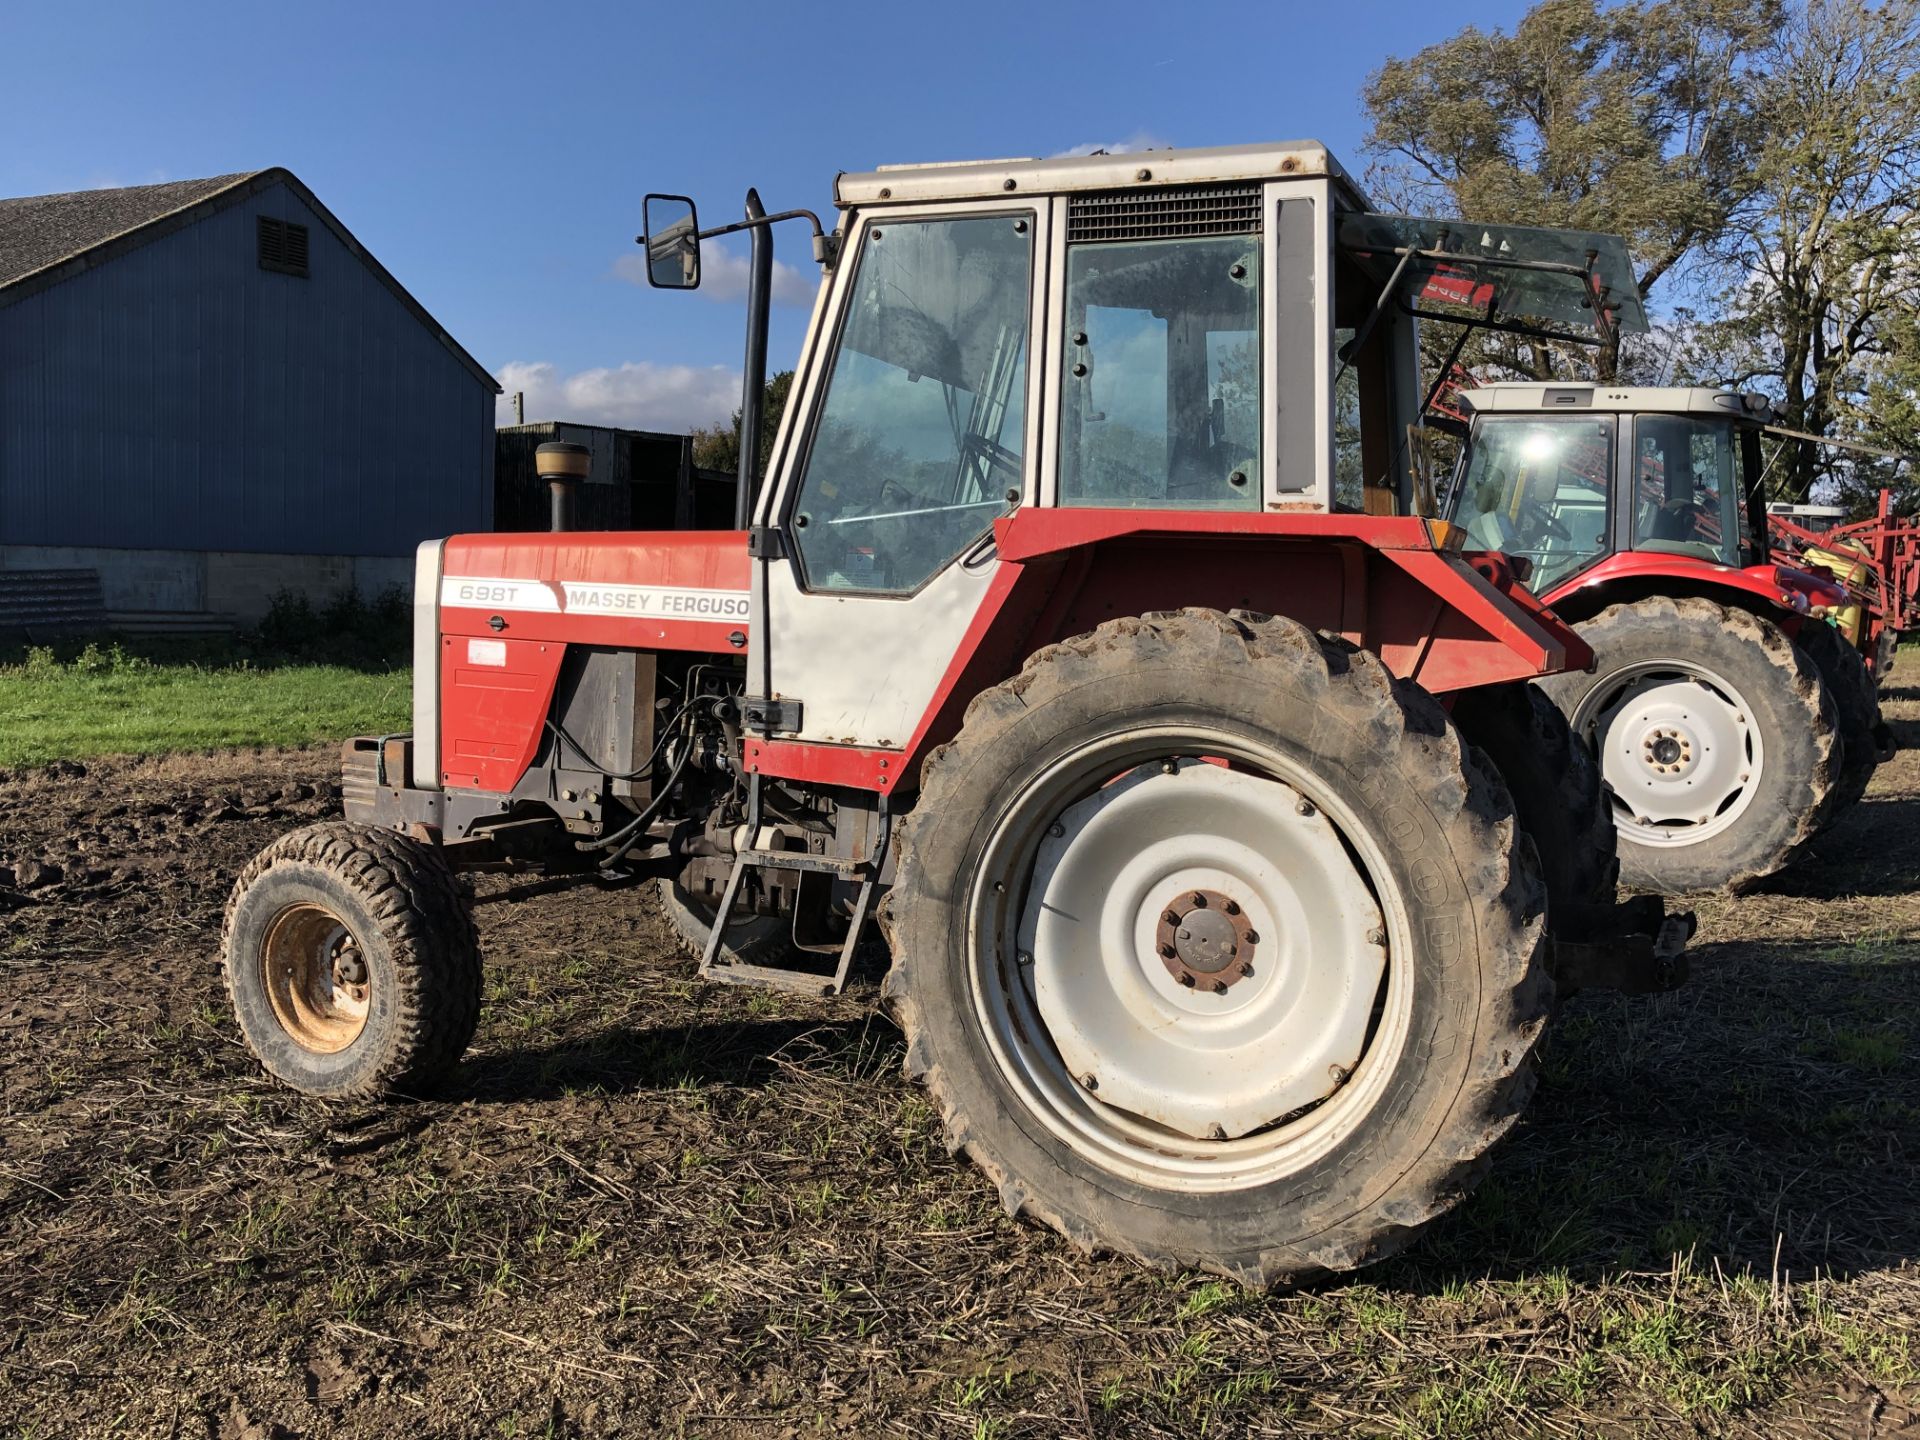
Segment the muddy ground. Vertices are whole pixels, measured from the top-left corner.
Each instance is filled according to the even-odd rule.
[[[0,782],[0,1028],[0,1429],[35,1436],[713,1435],[1083,1436],[1355,1433],[1920,1435],[1920,1058],[1920,751],[1904,752],[1805,865],[1753,897],[1704,901],[1691,986],[1655,1000],[1585,994],[1567,1002],[1547,1045],[1538,1099],[1477,1193],[1410,1252],[1347,1283],[1274,1298],[1077,1254],[1051,1235],[1003,1217],[987,1184],[947,1156],[869,977],[836,1001],[803,1001],[699,984],[643,894],[587,890],[482,905],[489,990],[479,1036],[445,1099],[329,1109],[266,1083],[241,1047],[216,974],[217,925],[226,890],[246,858],[277,834],[333,812],[328,748],[55,766]],[[1920,746],[1920,690],[1892,689],[1889,710],[1906,745]]]

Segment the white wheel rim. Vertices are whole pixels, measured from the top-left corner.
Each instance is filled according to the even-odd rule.
[[[992,1056],[1029,1110],[1074,1150],[1123,1178],[1196,1192],[1249,1188],[1296,1172],[1344,1140],[1381,1096],[1410,1029],[1411,974],[1388,957],[1413,953],[1404,908],[1374,881],[1388,872],[1371,832],[1288,757],[1237,736],[1143,729],[1109,737],[1035,775],[1004,807],[973,884],[968,916],[973,998]],[[1256,938],[1250,951],[1238,948],[1226,993],[1180,984],[1155,943],[1168,897],[1195,890],[1234,897]],[[1199,963],[1218,964],[1222,950],[1202,947]],[[1230,760],[1235,769],[1200,761],[1200,755]]]
[[[1745,699],[1724,678],[1703,668],[1670,661],[1655,661],[1624,669],[1588,696],[1575,713],[1572,724],[1600,756],[1602,773],[1612,789],[1615,819],[1622,838],[1644,846],[1681,847],[1704,842],[1734,826],[1752,803],[1765,766],[1763,736]]]

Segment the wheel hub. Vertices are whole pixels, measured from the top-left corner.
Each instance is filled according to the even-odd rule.
[[[1327,815],[1281,781],[1196,760],[1141,765],[1060,813],[1040,842],[1018,936],[1036,1008],[1067,1070],[1091,1099],[1184,1136],[1220,1140],[1246,1135],[1330,1097],[1359,1064],[1388,958],[1381,910]]]
[[[365,1029],[370,1011],[371,987],[367,961],[352,933],[328,910],[315,904],[296,904],[282,911],[270,924],[260,954],[263,987],[275,1016],[290,1038],[303,1048],[317,1054],[334,1054],[350,1046]]]
[[[1170,974],[1183,986],[1205,985],[1218,994],[1253,974],[1252,957],[1260,937],[1238,901],[1218,891],[1201,889],[1180,891],[1162,910],[1156,933],[1156,949]]]

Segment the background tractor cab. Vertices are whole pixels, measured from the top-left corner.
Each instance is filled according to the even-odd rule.
[[[1504,384],[1458,390],[1451,399],[1469,425],[1445,511],[1474,549],[1499,550],[1517,562],[1536,595],[1579,630],[1597,655],[1594,671],[1543,682],[1602,761],[1621,826],[1623,872],[1636,883],[1672,893],[1745,884],[1778,868],[1860,796],[1885,746],[1873,685],[1863,657],[1829,619],[1842,617],[1849,595],[1831,576],[1775,563],[1769,541],[1760,438],[1773,418],[1762,398],[1724,390],[1565,384]]]

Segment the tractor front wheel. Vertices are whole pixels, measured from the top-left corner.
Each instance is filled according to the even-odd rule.
[[[1423,690],[1394,680],[1376,658],[1274,617],[1189,610],[1113,622],[1032,656],[1018,675],[975,698],[956,739],[929,757],[883,917],[894,957],[886,994],[908,1037],[907,1069],[931,1087],[950,1139],[996,1184],[1005,1209],[1041,1220],[1077,1243],[1164,1265],[1196,1265],[1260,1287],[1351,1268],[1392,1253],[1462,1196],[1532,1091],[1530,1057],[1553,998],[1542,962],[1545,894],[1504,786]]]
[[[237,1021],[249,1048],[273,1076],[302,1093],[329,1098],[420,1093],[450,1071],[474,1034],[481,995],[481,964],[475,929],[466,903],[438,850],[394,832],[345,822],[327,822],[286,835],[255,857],[238,880],[226,907],[222,965]]]

